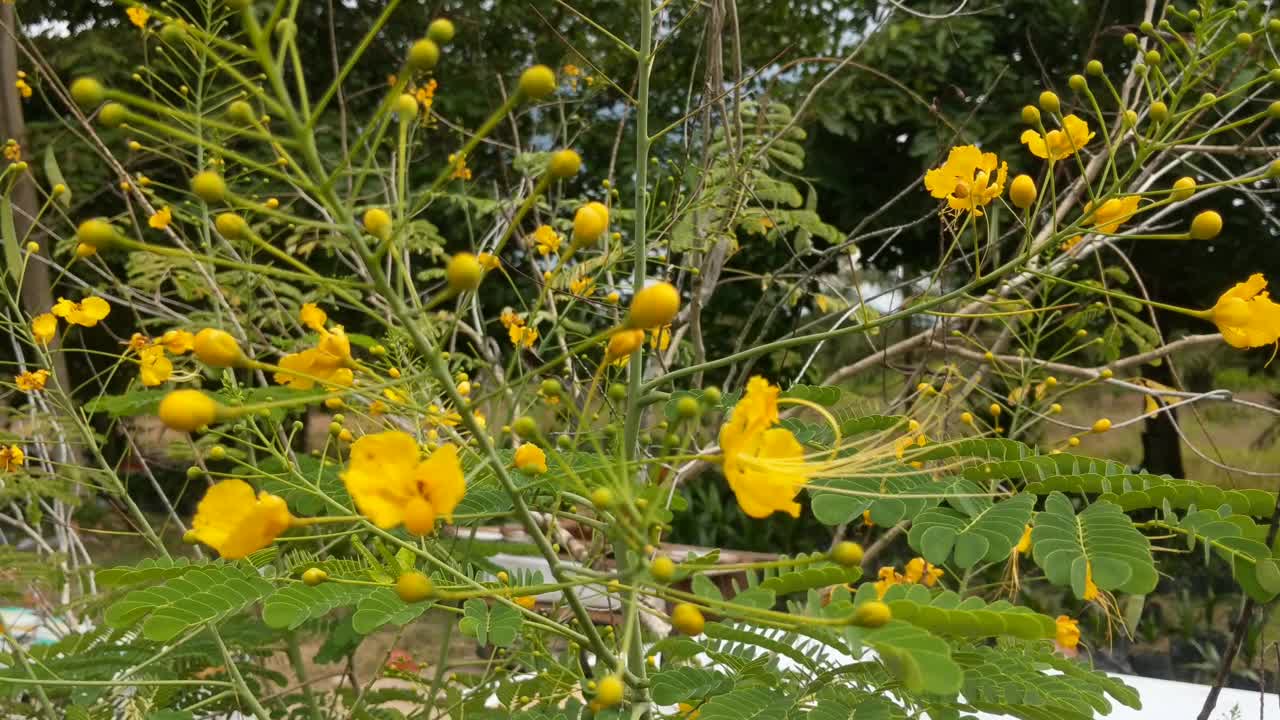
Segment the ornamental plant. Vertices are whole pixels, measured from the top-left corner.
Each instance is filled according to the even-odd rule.
[[[1267,278],[1241,267],[1239,284],[1182,309],[1147,296],[1121,240],[1165,244],[1217,242],[1230,190],[1269,187],[1280,170],[1259,148],[1262,127],[1279,113],[1274,59],[1261,41],[1280,21],[1235,33],[1253,15],[1206,0],[1124,37],[1134,60],[1115,73],[1094,60],[1022,112],[1021,146],[999,149],[958,141],[916,186],[938,200],[934,225],[946,252],[935,272],[909,285],[910,298],[885,307],[838,274],[857,245],[825,222],[799,191],[804,136],[791,109],[736,85],[729,100],[715,87],[698,105],[716,112],[679,112],[649,102],[663,33],[686,32],[668,4],[637,4],[633,27],[603,27],[583,15],[575,29],[629,58],[627,65],[497,68],[506,100],[475,128],[459,128],[443,110],[462,25],[425,20],[383,86],[350,87],[349,78],[378,42],[398,3],[392,0],[330,83],[316,85],[296,25],[301,4],[206,0],[195,13],[127,1],[122,7],[145,41],[158,49],[129,85],[24,74],[21,94],[37,93],[63,108],[80,152],[97,152],[115,177],[119,207],[105,215],[79,214],[52,151],[34,181],[40,201],[33,228],[19,237],[10,202],[0,215],[6,258],[4,325],[14,340],[3,388],[28,421],[7,429],[0,447],[6,525],[34,541],[2,549],[54,637],[35,645],[6,622],[2,702],[7,713],[33,717],[259,718],[957,718],[984,711],[1024,718],[1092,718],[1117,704],[1140,707],[1133,688],[1092,668],[1091,651],[1134,632],[1143,598],[1158,588],[1162,552],[1226,565],[1248,601],[1240,617],[1280,595],[1275,492],[1223,489],[1086,455],[1091,438],[1190,403],[1235,402],[1229,393],[1185,391],[1136,376],[1142,366],[1194,343],[1276,351],[1280,307],[1267,296]],[[746,518],[806,517],[830,528],[806,553],[729,559],[730,547],[695,551],[667,544],[671,524],[696,513],[681,489],[692,483],[722,483]],[[703,319],[714,298],[744,277],[786,300],[745,308],[739,350],[708,355]],[[145,558],[109,568],[94,559],[76,517],[100,496],[145,546]],[[1093,419],[1087,426],[1060,419],[1075,394],[1102,384],[1142,399],[1133,417]],[[843,384],[894,356],[915,353],[906,381],[873,407]],[[355,667],[356,647],[422,624],[444,623],[438,646],[399,648],[374,667]],[[594,122],[616,122],[624,114],[617,154],[585,153],[572,140]],[[1240,151],[1256,165],[1242,175],[1186,170],[1188,156]],[[45,308],[18,292],[35,266],[49,264],[61,294]],[[164,426],[168,457],[188,467],[165,487],[164,461],[136,442],[141,428]],[[1194,317],[1205,333],[1167,342],[1154,308]],[[777,268],[739,264],[745,243],[768,243],[793,255]],[[779,333],[746,342],[759,317],[799,308]],[[7,199],[35,168],[12,162],[2,177]],[[875,352],[843,367],[828,357],[839,347],[868,346]],[[454,658],[454,637],[483,648],[478,661]],[[615,107],[612,121],[579,109],[600,101]],[[881,331],[903,327],[910,334],[884,346]],[[1048,607],[1028,587],[1057,588]]]

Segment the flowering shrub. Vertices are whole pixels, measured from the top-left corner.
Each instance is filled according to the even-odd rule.
[[[906,302],[878,312],[855,292],[837,297],[782,269],[769,278],[814,307],[791,332],[709,358],[700,329],[705,306],[733,277],[739,242],[786,243],[816,268],[847,255],[842,236],[803,201],[790,172],[804,163],[791,110],[764,98],[743,102],[705,131],[706,166],[682,179],[651,173],[670,133],[693,123],[649,106],[649,77],[662,10],[646,4],[635,27],[604,32],[635,59],[634,83],[572,66],[524,68],[489,119],[455,143],[437,109],[448,84],[453,23],[439,18],[403,54],[403,64],[335,150],[315,129],[342,99],[352,55],[329,87],[312,87],[293,24],[298,5],[225,0],[197,18],[129,2],[126,17],[168,54],[129,88],[21,76],[19,88],[64,99],[75,127],[125,129],[131,153],[154,154],[180,182],[150,181],[108,155],[127,203],[117,215],[75,218],[53,155],[43,170],[38,221],[53,229],[52,258],[1,216],[7,264],[5,320],[18,349],[8,388],[32,418],[0,446],[4,498],[56,573],[38,602],[60,625],[56,643],[34,646],[4,627],[6,709],[46,717],[218,717],[599,717],[955,717],[981,710],[1028,718],[1083,718],[1141,701],[1132,689],[1075,659],[1083,643],[1077,616],[1042,614],[1024,606],[1023,584],[1054,585],[1117,632],[1132,632],[1121,598],[1153,593],[1160,577],[1153,550],[1203,548],[1205,562],[1226,563],[1247,596],[1264,604],[1280,593],[1280,571],[1266,523],[1277,507],[1274,492],[1222,489],[1076,453],[1082,441],[1183,404],[1229,397],[1183,392],[1129,374],[1181,346],[1164,342],[1146,312],[1157,307],[1204,321],[1202,341],[1275,351],[1280,313],[1259,273],[1188,310],[1149,299],[1128,273],[1095,261],[1119,238],[1175,245],[1212,240],[1224,227],[1218,210],[1186,211],[1188,200],[1272,180],[1280,163],[1212,182],[1170,178],[1177,150],[1216,139],[1245,146],[1280,108],[1263,100],[1280,71],[1264,69],[1250,34],[1224,36],[1237,11],[1207,3],[1123,39],[1139,55],[1118,87],[1097,60],[1069,80],[1070,102],[1047,90],[1023,112],[1025,153],[1003,157],[970,143],[954,146],[918,189],[936,198],[948,262]],[[801,555],[739,561],[663,546],[675,514],[695,512],[677,491],[683,482],[720,482],[717,470],[746,517],[810,514],[832,530],[830,542]],[[843,338],[875,343],[882,327],[928,327],[892,351],[946,344],[947,363],[922,363],[898,398],[871,412],[836,382],[870,366],[864,361],[807,385],[810,362]],[[321,637],[328,659],[347,657],[363,637],[433,615],[486,649],[488,661],[451,667],[449,633],[437,652],[399,648],[380,665],[323,685],[309,677],[299,638]],[[183,504],[162,489],[163,518],[142,509],[109,447],[153,416],[171,431],[171,455],[189,460]],[[586,121],[561,112],[575,94],[601,92],[627,105],[632,175],[607,177],[608,161],[549,144]],[[148,545],[146,560],[109,569],[89,565],[71,513],[94,492],[106,495]],[[1056,417],[1071,394],[1101,383],[1145,397],[1144,414],[1075,426]],[[50,307],[23,308],[15,290],[36,262],[77,279]],[[477,157],[498,157],[517,178],[509,196],[486,198]],[[810,357],[794,380],[752,365],[798,351]],[[520,543],[487,544],[479,529],[510,520],[523,529]],[[538,139],[539,153],[497,140],[508,125]],[[57,370],[60,360],[95,370],[80,388]],[[874,549],[844,539],[850,526],[875,528]],[[915,555],[899,569],[881,556],[893,542]],[[318,446],[307,447],[307,417],[329,424]],[[536,556],[543,571],[514,571],[503,558]],[[121,340],[112,354],[93,349],[91,331]],[[175,527],[194,548],[179,553],[163,536]],[[29,167],[17,160],[5,169],[7,192]],[[1071,364],[1084,350],[1102,352],[1102,367]],[[289,658],[287,677],[266,661],[279,651]],[[402,680],[395,693],[374,684],[382,674]],[[447,210],[457,226],[426,220]]]

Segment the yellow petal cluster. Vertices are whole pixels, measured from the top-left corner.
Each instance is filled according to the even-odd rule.
[[[222,480],[211,487],[199,503],[192,527],[192,534],[195,539],[215,549],[221,557],[228,559],[242,558],[268,546],[282,533],[289,528],[293,520],[285,502],[282,498],[263,491],[256,494],[250,484],[238,479]]]
[[[1266,289],[1268,280],[1260,273],[1255,273],[1244,282],[1238,283],[1220,297],[1213,307],[1204,313],[1218,328],[1227,343],[1237,348],[1253,348],[1275,344],[1280,337],[1280,305],[1271,300]]]
[[[1028,129],[1020,136],[1020,141],[1027,146],[1032,154],[1043,159],[1051,159],[1055,161],[1066,159],[1085,147],[1095,134],[1090,130],[1087,122],[1072,113],[1063,118],[1063,129],[1050,131],[1043,135],[1036,130]]]
[[[1003,194],[1007,174],[1007,163],[1000,163],[995,153],[983,153],[976,145],[952,147],[945,163],[940,167],[929,170],[925,176],[925,185],[933,197],[946,200],[950,209],[956,212],[969,212],[979,216],[983,214],[982,208]]]
[[[440,516],[451,522],[454,510],[465,494],[466,487],[457,448],[454,444],[443,444],[425,460],[420,460],[420,447],[413,437],[401,431],[388,431],[362,436],[351,446],[350,463],[341,478],[360,512],[381,529],[389,529],[402,525],[415,534],[427,534],[433,530],[435,517]]]
[[[721,428],[719,439],[723,455],[723,472],[743,511],[753,518],[764,518],[777,511],[785,512],[796,518],[800,513],[800,506],[794,499],[808,481],[809,471],[804,460],[804,449],[788,429],[773,427],[779,420],[777,399],[781,390],[761,377],[753,377],[749,382],[744,396],[734,408],[731,417]]]

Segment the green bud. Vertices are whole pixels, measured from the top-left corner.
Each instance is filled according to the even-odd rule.
[[[709,406],[715,406],[720,404],[722,399],[722,393],[717,387],[709,387],[704,390],[702,396],[703,401]]]
[[[188,480],[199,480],[203,475],[204,471],[199,466],[189,466],[186,473]]]
[[[540,388],[543,395],[550,397],[556,397],[560,395],[562,391],[562,387],[558,380],[552,379],[547,379],[542,382]]]
[[[1241,48],[1247,48],[1253,43],[1253,37],[1250,33],[1242,32],[1237,35],[1235,41],[1236,45]]]
[[[677,401],[676,410],[678,415],[683,418],[688,419],[696,417],[700,412],[701,408],[699,402],[694,398],[690,396],[683,396]]]
[[[572,448],[574,444],[572,437],[567,434],[562,434],[558,436],[556,441],[557,447],[563,450],[568,450]]]
[[[1156,50],[1150,50],[1144,55],[1145,62],[1150,65],[1159,65],[1162,59],[1161,54]]]
[[[512,425],[513,432],[522,439],[528,439],[534,437],[537,432],[537,423],[531,416],[522,416],[515,421]]]
[[[1104,70],[1103,64],[1097,60],[1092,60],[1087,63],[1086,68],[1087,74],[1096,77],[1102,75]]]
[[[621,383],[614,383],[609,388],[607,394],[610,400],[614,402],[621,402],[626,399],[628,392],[627,387]]]
[[[1161,123],[1166,121],[1168,117],[1168,107],[1164,102],[1156,101],[1151,104],[1149,114],[1152,120],[1155,122]]]
[[[1138,41],[1136,34],[1132,33],[1126,33],[1123,38],[1123,44],[1127,47],[1133,48],[1137,47]]]
[[[221,445],[215,445],[210,448],[207,456],[209,460],[220,461],[226,458],[226,448]]]
[[[1086,78],[1083,75],[1075,74],[1070,77],[1068,82],[1069,86],[1074,92],[1081,93],[1085,91],[1088,85]]]

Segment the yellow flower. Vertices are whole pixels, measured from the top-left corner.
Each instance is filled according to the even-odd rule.
[[[719,437],[722,452],[724,474],[743,511],[753,518],[764,518],[776,511],[783,511],[797,518],[800,513],[800,505],[793,500],[810,477],[804,461],[804,449],[788,429],[771,427],[778,422],[777,400],[780,390],[761,377],[754,377],[749,381],[745,395],[735,407],[729,420],[722,426]]]
[[[0,446],[0,471],[9,472],[16,472],[25,462],[25,454],[22,449],[15,445],[7,447]]]
[[[669,348],[671,340],[671,325],[668,324],[656,329],[650,331],[650,338],[649,343],[651,349],[659,351],[665,351]]]
[[[51,310],[52,315],[63,318],[70,324],[88,327],[92,327],[109,315],[111,308],[108,302],[96,296],[91,296],[78,303],[60,297]]]
[[[995,153],[984,153],[974,145],[952,147],[945,163],[941,167],[929,170],[925,176],[925,185],[933,197],[947,200],[949,208],[956,212],[970,212],[978,216],[983,214],[981,208],[999,197],[1003,193],[1007,172],[1007,163],[1000,163]]]
[[[327,315],[324,310],[320,308],[314,303],[306,303],[300,308],[299,319],[304,326],[316,331],[323,331],[327,320]]]
[[[516,451],[514,455],[514,466],[521,472],[534,475],[543,474],[548,471],[545,452],[534,443],[523,443]]]
[[[576,279],[571,282],[570,287],[571,292],[575,295],[585,297],[590,297],[595,284],[594,279],[584,276]]]
[[[19,162],[22,158],[22,150],[20,144],[10,138],[3,146],[3,157],[13,163]]]
[[[908,583],[921,583],[928,587],[933,587],[946,572],[921,558],[917,557],[908,562],[904,569],[903,576]]]
[[[540,255],[545,256],[558,253],[563,239],[551,226],[543,224],[539,226],[533,233],[532,238]]]
[[[135,332],[130,338],[127,344],[127,349],[135,352],[139,352],[143,349],[151,344],[150,338],[140,333]]]
[[[31,326],[33,335],[37,343],[43,345],[47,345],[55,338],[57,327],[57,317],[50,313],[44,313],[33,318]]]
[[[477,259],[481,266],[486,271],[492,271],[501,268],[501,260],[495,255],[488,252],[482,252],[478,254]]]
[[[445,443],[425,460],[419,460],[420,449],[413,437],[397,430],[362,436],[351,447],[350,464],[341,477],[360,512],[381,529],[389,529],[403,524],[409,532],[420,535],[432,532],[437,514],[451,522],[453,513],[465,492],[466,486],[456,446]]]
[[[172,212],[168,206],[162,208],[154,214],[149,217],[148,222],[149,226],[154,229],[166,229],[170,224],[172,220]]]
[[[172,374],[173,368],[172,362],[165,355],[165,348],[161,345],[153,345],[143,349],[139,352],[140,372],[140,377],[144,386],[151,387],[157,386],[167,381]]]
[[[24,372],[19,375],[15,376],[15,383],[19,390],[26,393],[43,390],[50,373],[46,370],[41,369],[34,371]]]
[[[1032,544],[1031,540],[1032,528],[1029,524],[1024,526],[1024,531],[1013,551],[1017,554],[1026,554],[1031,550]]]
[[[161,337],[160,342],[165,350],[174,355],[181,355],[191,351],[194,347],[194,336],[191,332],[180,329],[173,329],[165,332]]]
[[[878,576],[879,580],[873,586],[877,594],[877,599],[882,599],[890,587],[897,584],[902,584],[907,582],[906,577],[898,573],[894,567],[882,567],[879,571]]]
[[[33,89],[24,79],[20,78],[14,83],[20,95],[24,99],[29,99],[33,93]]]
[[[1140,198],[1135,195],[1109,199],[1095,210],[1091,202],[1086,204],[1084,208],[1085,221],[1094,227],[1098,232],[1107,233],[1115,233],[1123,223],[1128,222],[1137,211]]]
[[[1067,650],[1075,650],[1079,643],[1081,635],[1077,621],[1065,615],[1059,615],[1056,620],[1056,632],[1055,639],[1058,645]]]
[[[518,347],[532,348],[539,336],[537,329],[532,327],[527,327],[516,325],[509,326],[509,337],[512,343]]]
[[[276,383],[285,384],[295,389],[304,390],[313,388],[317,380],[331,386],[350,386],[354,379],[352,371],[354,361],[351,356],[350,343],[341,325],[330,330],[320,329],[320,338],[315,348],[287,355],[278,362],[283,371],[274,373]]]
[[[1267,281],[1262,273],[1255,273],[1242,283],[1238,283],[1220,297],[1215,305],[1200,315],[1215,323],[1227,343],[1236,348],[1252,348],[1275,344],[1280,337],[1280,305],[1271,300],[1266,289]]]
[[[467,167],[465,155],[459,155],[451,153],[448,157],[448,162],[452,170],[451,179],[459,179],[464,181],[468,181],[472,179],[472,171]]]
[[[145,28],[150,15],[149,10],[144,7],[138,6],[133,7],[129,7],[126,12],[131,23],[140,28]]]
[[[1037,130],[1028,129],[1020,136],[1020,141],[1027,146],[1032,154],[1043,159],[1062,160],[1069,157],[1086,146],[1096,133],[1090,131],[1086,121],[1072,114],[1063,118],[1063,130],[1050,130],[1046,135],[1041,135]]]
[[[1092,569],[1090,561],[1086,561],[1086,568],[1085,589],[1081,598],[1087,602],[1093,601],[1098,598],[1099,589],[1092,579]]]
[[[284,500],[263,490],[255,495],[253,487],[238,478],[221,481],[210,487],[199,504],[192,525],[192,534],[196,540],[215,549],[223,559],[238,559],[271,545],[278,536],[290,527],[293,519]]]

